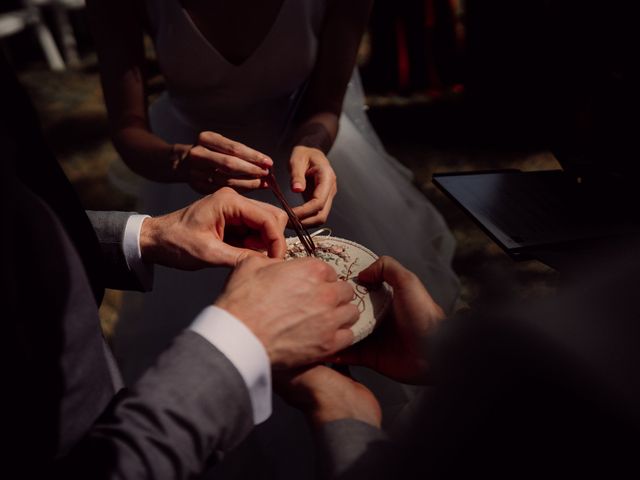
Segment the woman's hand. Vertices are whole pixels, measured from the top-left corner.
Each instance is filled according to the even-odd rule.
[[[307,226],[321,224],[327,221],[334,197],[337,193],[337,181],[336,176],[325,154],[320,149],[298,145],[294,148],[290,159],[291,187],[293,192],[304,192],[307,201],[303,205],[293,208],[294,212],[301,220],[303,225]],[[311,185],[307,185],[307,177],[311,179]]]
[[[203,194],[211,193],[223,187],[228,186],[240,191],[262,188],[267,186],[263,178],[273,165],[272,159],[265,155],[240,143],[229,139],[215,132],[206,131],[199,134],[197,143],[189,149],[179,167],[184,171],[187,181],[193,189]]]

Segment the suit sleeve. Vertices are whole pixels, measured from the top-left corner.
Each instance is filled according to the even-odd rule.
[[[110,288],[124,290],[150,291],[152,282],[141,276],[127,261],[123,246],[127,223],[132,216],[137,214],[132,212],[100,211],[86,211],[98,238],[104,261],[105,281],[105,287]]]
[[[386,458],[393,449],[391,441],[382,430],[364,422],[349,419],[330,422],[320,427],[316,434],[316,439],[321,457],[320,467],[321,471],[320,478],[338,479],[384,478],[380,465],[380,458]]]
[[[177,338],[171,346],[131,390],[123,390],[115,396],[109,407],[79,444],[56,465],[55,469],[60,478],[129,479],[185,479],[200,474],[209,463],[214,462],[243,439],[253,426],[251,401],[242,377],[223,354],[198,334],[187,330]]]

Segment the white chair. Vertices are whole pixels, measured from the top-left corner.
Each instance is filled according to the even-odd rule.
[[[51,5],[53,10],[54,19],[61,40],[63,53],[68,66],[73,67],[80,65],[77,44],[71,23],[68,14],[68,10],[76,10],[85,8],[85,0],[30,0],[30,3],[38,6]]]
[[[50,68],[56,71],[61,71],[65,69],[65,64],[49,29],[42,19],[38,8],[31,0],[23,0],[24,8],[22,9],[0,14],[0,39],[13,35],[27,28],[33,28]]]

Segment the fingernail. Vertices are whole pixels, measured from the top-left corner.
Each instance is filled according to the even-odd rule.
[[[293,190],[298,192],[303,190],[303,187],[301,183],[297,183],[297,182],[293,184]]]
[[[263,157],[262,160],[264,164],[270,167],[273,166],[273,160],[268,157]]]

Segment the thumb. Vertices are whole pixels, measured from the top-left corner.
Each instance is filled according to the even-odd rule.
[[[291,188],[293,192],[302,192],[306,190],[306,174],[308,166],[308,160],[306,155],[294,152],[290,160],[291,178]]]
[[[395,289],[401,289],[407,286],[415,280],[415,276],[411,271],[407,269],[399,262],[393,258],[388,256],[382,256],[367,268],[359,273],[358,278],[361,282],[372,284],[378,284],[385,281]]]

